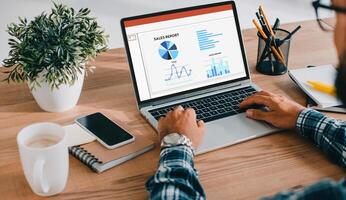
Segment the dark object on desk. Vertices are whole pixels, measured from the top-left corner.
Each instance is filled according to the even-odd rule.
[[[261,73],[268,75],[281,75],[286,73],[287,71],[288,56],[290,44],[290,40],[293,34],[299,30],[300,26],[293,31],[291,33],[285,30],[279,28],[280,24],[280,20],[277,18],[272,29],[267,16],[264,10],[263,6],[259,6],[258,12],[256,12],[256,16],[258,20],[258,23],[254,18],[253,21],[254,24],[258,30],[258,34],[259,38],[257,59],[256,70]]]
[[[288,36],[291,33],[287,31],[282,29],[276,29],[275,32],[276,38],[272,37],[273,36],[269,37],[266,41],[260,34],[258,34],[259,38],[258,46],[257,61],[256,70],[261,73],[268,75],[281,75],[286,73],[287,71],[287,67],[289,53],[290,43],[290,39],[284,40],[282,40]],[[271,47],[272,45],[276,46],[281,49],[282,56],[283,62],[279,60],[278,56],[273,53],[273,49]]]
[[[265,47],[262,52],[261,56],[259,58],[259,52],[258,55],[258,61],[260,60],[261,62],[257,62],[257,67],[256,65],[257,70],[265,74],[274,75],[282,74],[286,72],[287,68],[283,67],[275,67],[273,61],[271,60],[275,59],[277,61],[278,65],[279,66],[286,66],[287,64],[287,57],[285,61],[286,56],[278,44],[277,38],[276,37],[277,31],[273,30],[266,14],[264,10],[264,7],[260,5],[258,10],[259,16],[259,21],[262,27],[261,29],[254,21],[254,23],[258,30],[260,38],[262,38],[266,43]],[[276,20],[276,24],[275,25],[277,29],[275,30],[278,30],[278,20]],[[269,62],[264,61],[267,58],[269,58]],[[270,66],[266,65],[267,62]]]
[[[90,134],[94,136],[102,145],[109,149],[113,149],[129,143],[134,141],[135,137],[128,131],[122,127],[117,123],[116,123],[100,112],[96,112],[88,115],[77,118],[75,122],[84,129]]]

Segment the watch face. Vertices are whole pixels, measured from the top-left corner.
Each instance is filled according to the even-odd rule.
[[[178,144],[179,141],[181,137],[181,135],[176,133],[172,133],[172,134],[167,135],[169,136],[164,137],[164,142],[168,144]]]

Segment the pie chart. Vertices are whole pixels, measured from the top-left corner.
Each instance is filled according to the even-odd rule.
[[[169,41],[165,41],[161,43],[159,49],[159,53],[161,57],[162,58],[166,60],[170,60],[174,59],[178,56],[178,52],[177,47],[173,42]]]

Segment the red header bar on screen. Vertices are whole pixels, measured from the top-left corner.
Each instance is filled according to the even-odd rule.
[[[124,22],[125,27],[129,27],[139,25],[158,22],[175,19],[205,14],[229,10],[232,10],[232,5],[222,5],[220,6],[216,6],[207,8],[203,8],[194,10],[180,12],[162,15],[158,16],[148,17],[140,19],[136,19],[127,21]]]

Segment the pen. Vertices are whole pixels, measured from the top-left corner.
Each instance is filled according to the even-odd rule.
[[[263,19],[269,30],[271,35],[273,36],[273,40],[275,41],[275,34],[271,26],[264,10],[264,7],[260,5],[259,8],[259,12],[263,17]],[[284,55],[280,47],[277,47],[279,53],[282,57],[283,59],[284,57]]]
[[[265,22],[264,21],[263,15],[262,17],[258,12],[256,12],[256,16],[262,28],[262,29],[268,38],[269,37],[270,37],[271,34]]]
[[[334,86],[321,82],[317,81],[308,80],[307,82],[310,86],[316,90],[327,94],[334,95],[336,94],[336,90]]]
[[[259,24],[257,23],[255,19],[252,20],[252,21],[255,26],[260,34],[266,42],[267,39],[268,41],[268,38],[261,28]],[[275,55],[284,66],[285,64],[285,63],[283,59],[276,49],[275,50],[274,46],[270,46],[271,50],[273,51]]]
[[[265,34],[260,26],[256,21],[254,18],[252,21],[255,26],[260,34],[263,38],[265,40],[269,39],[268,38],[266,34]]]
[[[279,47],[287,40],[291,38],[293,35],[294,34],[301,28],[301,25],[300,25],[297,27],[283,39],[277,44]]]
[[[280,25],[280,21],[277,17],[273,26],[273,30],[277,29]]]
[[[262,16],[263,16],[264,20],[264,21],[267,25],[269,29],[271,34],[274,35],[274,33],[271,27],[267,17],[262,6],[260,4],[259,9],[259,11]]]
[[[284,41],[290,39],[294,33],[295,34],[301,27],[300,25],[297,27],[282,40]]]
[[[258,20],[261,24],[263,27],[263,21],[262,23],[261,18],[258,12],[256,12],[256,16]]]
[[[265,24],[261,26],[263,27],[262,28],[264,32],[268,37],[268,39],[271,35],[270,31],[267,25]]]

